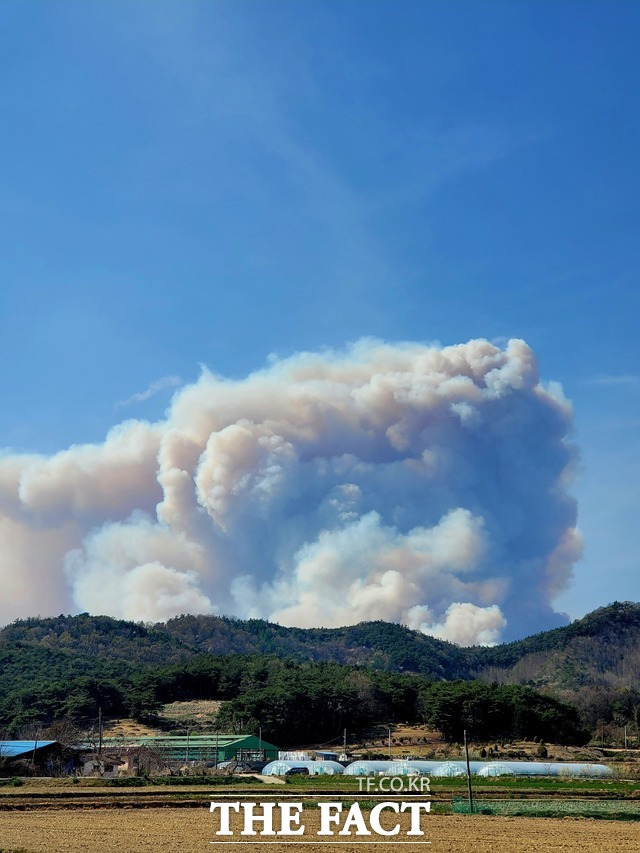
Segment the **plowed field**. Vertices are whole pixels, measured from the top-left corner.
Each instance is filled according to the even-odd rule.
[[[216,827],[207,807],[201,808],[175,808],[33,809],[0,813],[0,851],[24,850],[30,853],[158,853],[199,853],[224,849],[221,844],[211,845]],[[351,840],[329,839],[340,842],[342,853],[364,849],[364,853],[391,853],[392,849],[441,853],[484,853],[488,851],[527,853],[534,851],[559,851],[571,853],[636,853],[640,848],[640,828],[638,823],[590,820],[444,815],[430,815],[423,818],[423,827],[430,845],[358,842]],[[292,841],[279,841],[275,844],[263,845],[259,839],[229,846],[227,853],[244,849],[276,853],[292,844],[291,852],[327,853],[336,847],[315,841],[319,817],[316,810],[305,811],[304,820],[308,830],[304,840],[313,841],[303,846]]]

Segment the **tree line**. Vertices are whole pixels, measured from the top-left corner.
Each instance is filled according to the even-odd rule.
[[[138,667],[134,663],[95,661],[92,671],[85,671],[81,660],[65,671],[65,659],[50,657],[46,669],[25,670],[13,686],[3,683],[0,695],[0,731],[16,734],[27,725],[47,725],[64,717],[81,725],[96,718],[99,707],[105,716],[130,716],[143,722],[157,722],[160,709],[168,702],[209,699],[223,702],[214,724],[219,731],[243,733],[261,730],[264,738],[280,746],[327,741],[337,737],[345,727],[353,732],[381,722],[390,723],[426,724],[440,731],[447,741],[460,741],[465,727],[475,740],[533,738],[570,744],[585,743],[589,738],[575,708],[523,686],[489,685],[473,681],[432,681],[421,676],[373,670],[331,662],[296,662],[269,655],[199,655],[187,661],[167,666]]]

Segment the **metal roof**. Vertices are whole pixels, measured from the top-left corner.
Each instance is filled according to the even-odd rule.
[[[263,748],[269,750],[275,750],[279,748],[264,739],[260,740],[254,735],[219,734],[216,738],[216,734],[198,735],[193,734],[189,736],[171,736],[167,735],[143,736],[135,738],[135,742],[144,746],[167,747],[182,747],[188,744],[193,747],[214,748],[224,749],[238,745],[249,744],[253,747],[257,747],[260,742]]]
[[[108,749],[121,748],[146,747],[161,750],[185,750],[187,746],[191,750],[215,750],[224,751],[225,749],[244,748],[256,750],[260,747],[267,752],[272,753],[277,752],[279,748],[269,742],[254,735],[220,734],[211,734],[201,735],[194,734],[187,736],[166,735],[115,737],[103,737],[103,747]],[[95,749],[95,742],[85,741],[78,745],[83,749]]]
[[[27,741],[0,741],[0,758],[12,757],[16,757],[24,754],[33,753],[34,749],[38,750],[56,743],[56,741],[46,740],[31,740]]]

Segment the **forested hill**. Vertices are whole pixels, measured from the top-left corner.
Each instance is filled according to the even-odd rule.
[[[329,661],[389,671],[418,673],[433,679],[467,679],[479,676],[499,680],[573,688],[588,684],[620,685],[634,675],[636,684],[640,676],[640,603],[616,603],[599,609],[570,625],[499,646],[463,648],[419,633],[399,625],[380,621],[333,629],[287,628],[261,620],[244,621],[214,616],[183,616],[155,625],[144,625],[101,616],[80,615],[20,620],[0,630],[0,677],[6,679],[16,667],[38,668],[37,661],[74,661],[74,669],[85,671],[91,660],[137,667],[183,663],[202,651],[211,654],[267,654],[299,661]]]
[[[7,660],[8,653],[13,650],[21,650],[26,665],[30,653],[48,654],[52,657],[67,657],[100,659],[113,663],[123,662],[146,665],[180,663],[193,657],[198,650],[187,646],[167,631],[165,625],[149,626],[104,616],[91,616],[86,613],[75,616],[63,616],[48,618],[31,618],[14,622],[0,630],[0,669]]]
[[[233,726],[259,721],[284,738],[305,697],[314,696],[320,718],[349,717],[352,726],[387,719],[435,721],[444,701],[443,719],[461,714],[472,700],[485,710],[472,716],[497,715],[513,721],[502,734],[506,737],[521,729],[538,735],[567,726],[564,738],[582,742],[583,734],[572,711],[547,704],[553,699],[534,694],[530,687],[540,687],[560,700],[576,703],[582,725],[591,730],[603,720],[637,720],[640,698],[637,688],[640,672],[640,604],[611,604],[566,627],[493,648],[461,648],[390,623],[374,622],[338,629],[289,629],[258,620],[241,621],[209,616],[183,616],[164,624],[146,625],[86,614],[19,621],[0,630],[0,730],[17,733],[65,718],[85,722],[95,718],[99,707],[107,714],[144,719],[166,702],[194,699],[219,699],[225,702],[220,721]],[[535,722],[525,711],[538,703]],[[468,683],[473,678],[489,683]],[[312,725],[323,728],[315,717]]]

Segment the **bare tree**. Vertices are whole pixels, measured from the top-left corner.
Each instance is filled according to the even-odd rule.
[[[54,722],[42,731],[42,737],[47,740],[56,741],[66,747],[77,747],[86,737],[85,733],[69,718],[63,718]]]

